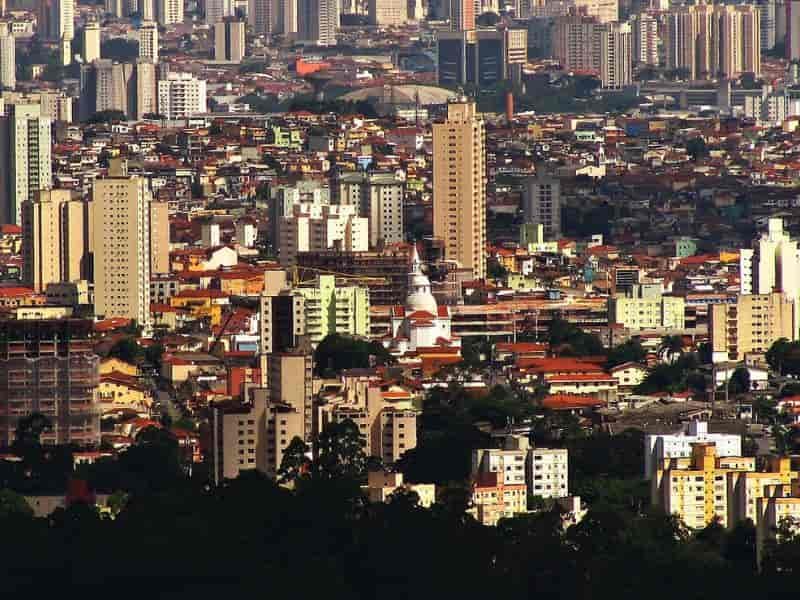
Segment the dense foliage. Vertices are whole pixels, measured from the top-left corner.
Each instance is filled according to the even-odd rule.
[[[565,531],[558,508],[504,521],[496,528],[484,528],[464,513],[465,494],[445,493],[431,509],[419,508],[416,493],[398,490],[387,504],[370,504],[358,488],[363,469],[351,469],[364,455],[347,424],[327,432],[328,440],[319,440],[322,453],[293,477],[294,489],[288,490],[253,472],[212,490],[178,472],[154,476],[150,468],[158,462],[173,463],[175,447],[151,431],[135,444],[153,450],[140,474],[145,484],[115,498],[115,518],[79,503],[37,520],[14,493],[0,493],[0,524],[3,528],[2,575],[5,586],[19,597],[49,593],[137,595],[191,599],[286,591],[305,597],[323,595],[327,598],[494,597],[579,598],[674,598],[676,593],[688,598],[777,594],[792,589],[798,567],[797,538],[787,531],[787,542],[768,546],[764,575],[755,574],[755,534],[746,523],[727,531],[715,522],[699,532],[689,532],[677,519],[649,509],[628,509],[600,503],[578,524]],[[603,460],[602,441],[575,449],[578,469]],[[632,470],[623,456],[615,469]]]
[[[314,366],[315,374],[319,376],[331,376],[339,373],[343,370],[357,368],[366,368],[390,364],[394,362],[393,358],[379,342],[364,340],[337,334],[331,334],[323,339],[318,346],[314,354]]]

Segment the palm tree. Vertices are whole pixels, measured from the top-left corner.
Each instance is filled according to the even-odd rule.
[[[678,335],[667,335],[662,338],[658,351],[659,356],[666,362],[672,362],[684,353],[684,345],[682,336]]]

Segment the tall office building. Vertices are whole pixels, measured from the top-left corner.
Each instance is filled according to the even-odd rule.
[[[182,23],[184,19],[184,7],[183,0],[154,0],[155,4],[156,19],[159,25],[166,26]]]
[[[97,21],[90,21],[85,24],[83,32],[83,39],[82,58],[84,64],[90,64],[95,60],[101,58],[100,46],[101,48],[101,35],[100,26]]]
[[[476,4],[475,0],[444,0],[448,5],[449,9],[450,27],[451,31],[467,31],[475,29],[476,15]]]
[[[60,42],[64,40],[71,41],[74,37],[74,32],[75,0],[40,0],[37,25],[37,32],[41,38],[50,41],[55,41]]]
[[[280,32],[286,37],[293,38],[297,36],[298,30],[298,0],[277,0],[278,15],[276,18],[276,24]]]
[[[226,18],[234,15],[234,8],[232,0],[206,0],[206,7],[205,22],[209,25],[213,25],[221,21]]]
[[[51,153],[51,119],[41,117],[41,106],[36,104],[16,104],[8,107],[7,115],[0,118],[0,198],[0,223],[21,224],[21,206],[24,201],[33,199],[38,191],[50,188],[52,176]]]
[[[522,66],[527,62],[527,30],[518,28],[505,28],[494,30],[442,31],[437,33],[438,82],[443,85],[462,85],[470,83],[477,83],[482,86],[491,86],[506,80],[521,81]]]
[[[22,206],[22,219],[23,241],[22,245],[23,265],[23,283],[40,293],[44,293],[49,284],[64,282],[74,282],[81,279],[89,279],[90,270],[89,266],[88,203],[82,200],[72,200],[70,190],[45,190],[38,193],[34,201],[25,201]]]
[[[216,61],[224,61],[234,63],[239,63],[245,55],[245,24],[243,21],[227,18],[225,20],[216,22],[214,26],[214,37],[215,41],[214,50],[214,57]]]
[[[633,62],[642,65],[655,66],[659,65],[658,44],[659,46],[658,20],[652,15],[646,13],[642,13],[633,17],[630,22],[633,36]]]
[[[15,73],[16,67],[15,38],[11,32],[9,23],[5,22],[0,22],[0,89],[6,89],[13,90],[16,85],[16,80]]]
[[[95,292],[95,312],[98,316],[131,318],[149,333],[151,320],[149,307],[150,299],[151,250],[150,231],[151,194],[147,180],[137,176],[128,176],[125,162],[115,158],[111,163],[107,177],[95,180],[92,190],[91,223]]]
[[[156,23],[151,21],[142,23],[139,29],[139,58],[152,63],[159,63],[159,54],[158,27]]]
[[[759,0],[757,4],[760,12],[761,52],[767,52],[773,49],[776,43],[776,29],[777,11],[784,6],[779,6],[776,0]]]
[[[525,223],[542,225],[544,234],[550,240],[558,240],[561,236],[561,212],[560,179],[539,172],[535,177],[529,178],[526,182],[523,200],[523,210]]]
[[[476,113],[476,103],[463,99],[449,104],[446,121],[433,124],[433,180],[434,236],[444,241],[445,259],[456,261],[461,267],[472,269],[475,279],[484,279],[486,274],[485,248],[486,244],[486,197],[485,193],[486,171],[485,136],[483,119]]]
[[[247,16],[248,22],[254,33],[259,34],[268,34],[277,33],[278,26],[276,22],[278,10],[278,0],[248,0],[248,12]]]
[[[124,0],[104,0],[104,8],[106,13],[118,19],[125,18],[129,13],[129,8],[128,3]]]
[[[710,5],[702,2],[696,5],[676,7],[667,14],[667,69],[684,70],[690,79],[736,78],[743,73],[753,73],[757,78],[760,74],[760,49],[761,39],[759,9],[751,5]]]
[[[158,113],[165,116],[169,119],[176,119],[188,117],[198,113],[206,112],[207,108],[206,99],[206,82],[195,78],[190,73],[170,73],[167,78],[158,81]]]
[[[99,384],[99,357],[93,352],[93,324],[91,320],[73,319],[54,320],[5,320],[0,323],[0,445],[7,446],[13,442],[19,419],[34,413],[40,413],[49,419],[51,426],[42,435],[42,444],[72,444],[81,445],[100,444],[100,409],[97,397],[97,388]]]
[[[336,31],[339,25],[338,0],[297,0],[297,37],[301,42],[322,46],[335,46],[337,42],[336,37]]]
[[[800,0],[786,0],[785,4],[786,8],[785,12],[786,16],[786,29],[785,38],[786,58],[789,60],[800,60]]]
[[[604,88],[622,88],[632,84],[632,38],[630,25],[626,23],[608,23],[603,26],[600,41],[601,60],[600,67],[600,80]]]

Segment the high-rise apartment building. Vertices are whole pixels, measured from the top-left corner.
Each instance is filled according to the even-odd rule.
[[[334,408],[330,416],[334,422],[353,421],[361,433],[365,442],[364,450],[367,455],[380,458],[385,465],[392,465],[407,451],[417,447],[417,419],[420,413],[407,401],[393,401],[385,396],[380,386],[372,382],[359,382],[359,400],[354,404],[343,404]]]
[[[169,208],[167,202],[162,202],[152,201],[150,205],[150,240],[151,274],[153,275],[170,273],[170,268],[169,253],[170,249],[169,226]]]
[[[800,60],[800,0],[785,0],[786,28],[785,39],[786,57],[789,60]]]
[[[97,398],[97,390],[99,383],[99,358],[93,351],[93,324],[91,320],[65,319],[61,320],[0,320],[0,445],[7,446],[13,442],[18,421],[33,413],[44,414],[52,425],[43,432],[41,439],[43,444],[58,444],[95,445],[100,443],[100,409]]]
[[[453,31],[469,31],[475,29],[476,17],[476,2],[473,0],[447,0],[449,6],[450,28]]]
[[[156,11],[156,19],[159,25],[166,26],[182,23],[184,19],[184,7],[183,0],[154,0]]]
[[[709,325],[713,362],[741,361],[748,353],[765,353],[775,341],[783,337],[791,341],[798,339],[796,317],[796,303],[780,291],[770,293],[739,295],[735,304],[711,305],[709,313],[710,320]]]
[[[82,59],[84,64],[90,64],[95,60],[101,57],[101,34],[99,22],[94,21],[90,21],[85,24],[83,32],[83,38]]]
[[[296,265],[297,253],[335,248],[346,251],[367,251],[369,244],[369,220],[358,216],[358,207],[350,205],[324,205],[308,203],[301,203],[291,206],[292,213],[279,219],[278,245],[277,243],[279,260],[282,266]]]
[[[730,456],[726,457],[718,456],[715,443],[697,443],[692,446],[691,458],[665,459],[658,464],[652,482],[651,495],[653,504],[662,507],[666,513],[678,515],[688,527],[701,528],[718,518],[723,526],[732,526],[736,523],[749,519],[758,527],[762,518],[768,509],[768,496],[784,497],[792,494],[791,485],[798,477],[798,471],[792,470],[790,457],[769,456],[764,471],[756,471],[754,457]]]
[[[23,282],[38,292],[43,293],[48,285],[53,283],[74,281],[80,279],[85,269],[84,265],[87,249],[85,218],[85,203],[78,200],[72,201],[70,190],[45,190],[38,193],[34,201],[24,201],[22,207],[23,253]]]
[[[156,112],[155,89],[155,64],[145,59],[137,59],[135,63],[118,63],[108,59],[98,59],[91,66],[90,76],[87,81],[87,94],[92,94],[93,106],[85,111],[90,113],[108,110],[117,110],[123,112],[129,119],[140,120],[146,114]]]
[[[523,211],[525,223],[542,225],[544,234],[550,241],[561,239],[561,206],[560,179],[539,172],[535,177],[528,178],[525,184],[523,200]]]
[[[147,180],[141,177],[127,175],[127,165],[122,160],[113,160],[107,177],[95,180],[92,190],[91,225],[95,290],[95,314],[107,317],[123,317],[135,320],[146,332],[150,330],[149,290],[151,269],[150,211],[152,198]]]
[[[767,52],[772,50],[775,46],[777,40],[776,35],[776,20],[779,18],[778,11],[783,8],[785,16],[785,8],[781,3],[780,6],[776,0],[761,0],[757,3],[760,13],[760,28],[761,36],[760,43],[762,52]]]
[[[757,78],[760,74],[760,47],[761,41],[759,9],[751,5],[730,5],[720,4],[712,5],[701,2],[695,5],[675,7],[667,14],[667,69],[684,70],[689,79],[735,78],[744,73],[753,73]]]
[[[486,275],[486,197],[485,193],[486,175],[485,134],[483,120],[477,113],[475,103],[464,99],[449,104],[446,121],[433,124],[433,179],[434,235],[445,242],[445,259],[454,261],[464,268],[471,269],[476,279],[484,279]]]
[[[239,63],[245,55],[245,22],[227,18],[221,21],[217,21],[214,26],[214,37],[215,41],[214,50],[214,57],[216,61],[223,61],[235,63]]]
[[[40,0],[37,25],[37,31],[40,37],[46,40],[60,42],[65,40],[70,42],[74,37],[75,0]]]
[[[125,18],[129,13],[129,4],[124,0],[104,0],[104,6],[105,12],[117,19]]]
[[[228,17],[234,16],[234,4],[232,0],[206,0],[205,7],[206,8],[205,19],[206,24],[212,26]]]
[[[247,16],[248,22],[254,33],[259,34],[268,34],[276,33],[280,28],[277,22],[278,12],[278,0],[248,0],[248,12]]]
[[[597,17],[573,14],[556,19],[553,35],[553,51],[563,68],[569,71],[591,71],[597,73],[604,88],[619,88],[632,84],[632,63],[633,59],[631,27],[628,23],[601,23]]]
[[[339,26],[338,0],[297,0],[297,37],[301,42],[322,46],[335,46],[337,42],[336,37],[336,31]]]
[[[741,249],[740,254],[740,294],[767,294],[779,290],[796,303],[800,297],[800,252],[797,241],[793,240],[783,228],[782,218],[769,218],[768,223],[768,230],[753,242],[753,249]]]
[[[626,23],[607,23],[600,37],[600,80],[604,88],[617,89],[630,85],[633,81],[632,59],[633,55],[633,42],[630,25]]]
[[[472,453],[472,462],[471,477],[476,480],[482,475],[495,472],[504,486],[526,485],[529,495],[545,498],[563,498],[568,496],[568,451],[564,449],[531,448],[527,438],[518,436],[510,436],[505,439],[503,449],[475,449]]]
[[[653,15],[646,13],[641,13],[631,18],[631,26],[633,38],[633,62],[643,65],[656,66],[659,64],[658,46],[659,44],[658,21]]]
[[[556,19],[552,35],[553,53],[563,68],[568,71],[592,71],[599,74],[601,61],[601,38],[606,28],[595,18],[583,15],[567,15]]]
[[[51,120],[41,116],[41,106],[37,104],[15,104],[8,107],[7,116],[0,117],[0,223],[21,224],[21,206],[24,201],[34,199],[37,192],[51,187],[52,172],[51,157]]]
[[[206,112],[207,108],[206,97],[206,82],[196,78],[188,73],[170,73],[167,78],[158,81],[158,113],[163,115],[170,119],[178,119],[188,117],[198,113]]]
[[[408,18],[408,0],[369,0],[368,5],[368,17],[370,25],[379,26],[394,26],[401,25],[407,22]]]
[[[155,22],[150,21],[148,22],[143,22],[140,27],[138,32],[139,36],[139,58],[152,63],[159,63],[159,54],[158,27]]]
[[[368,218],[369,224],[369,246],[374,248],[381,244],[387,245],[404,242],[403,213],[403,202],[406,185],[392,173],[343,173],[339,178],[339,204],[357,205],[360,216]]]
[[[321,275],[313,282],[307,283],[294,288],[291,293],[303,298],[302,308],[304,312],[302,320],[305,324],[305,334],[310,343],[316,345],[328,335],[335,334],[357,336],[370,336],[370,311],[369,290],[365,287],[354,285],[337,285],[334,275]],[[294,322],[301,321],[295,317]]]
[[[16,86],[16,64],[15,39],[7,22],[0,22],[0,89],[13,90]]]
[[[708,423],[700,421],[690,421],[684,425],[683,429],[674,434],[646,434],[644,440],[644,478],[649,480],[654,476],[655,470],[666,459],[690,458],[692,454],[692,445],[699,443],[713,443],[716,447],[716,456],[721,457],[742,456],[741,436],[736,434],[712,433],[708,431]]]

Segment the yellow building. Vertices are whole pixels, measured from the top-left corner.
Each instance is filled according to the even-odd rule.
[[[793,301],[784,296],[782,292],[777,291],[769,294],[751,294],[738,296],[736,304],[711,305],[709,326],[712,350],[712,360],[716,362],[741,361],[747,353],[765,353],[777,339],[784,338],[791,340],[797,339],[797,327],[795,323]]]
[[[143,415],[149,415],[152,404],[152,395],[149,389],[138,382],[136,378],[123,373],[113,372],[101,376],[97,394],[99,403],[103,413],[124,409],[131,410]]]
[[[777,488],[788,492],[790,484],[798,478],[798,472],[791,469],[790,458],[770,456],[766,471],[756,473],[754,457],[717,457],[714,443],[699,443],[692,446],[692,454],[690,458],[665,459],[657,468],[656,475],[652,481],[652,500],[654,504],[662,506],[666,512],[677,515],[691,528],[702,528],[718,516],[724,526],[729,526],[747,518],[758,526],[767,507],[764,498],[774,495]]]
[[[219,290],[204,289],[206,290],[185,290],[174,296],[169,299],[170,305],[174,308],[179,308],[186,309],[189,313],[192,319],[208,318],[212,327],[220,325],[223,305],[229,304],[229,296]]]
[[[100,361],[99,371],[100,375],[105,375],[116,372],[132,377],[138,376],[139,370],[137,366],[126,362],[116,357],[110,357]]]

